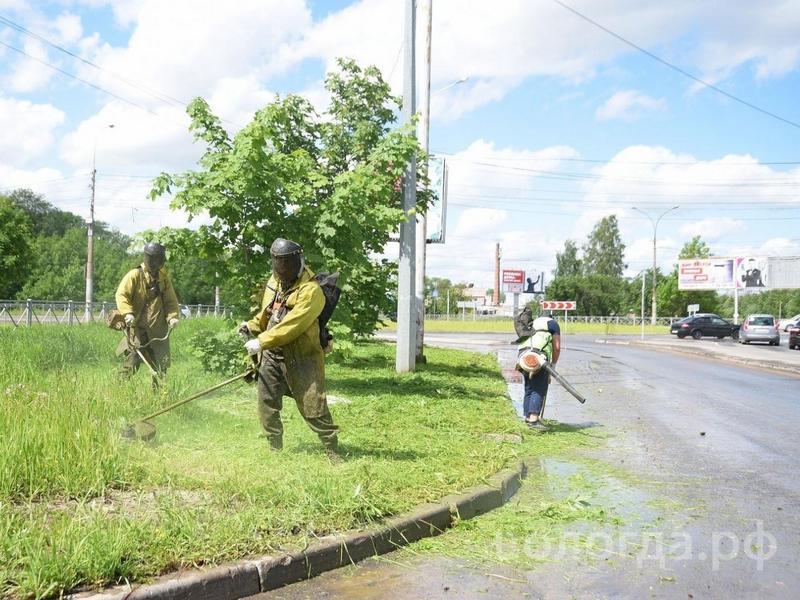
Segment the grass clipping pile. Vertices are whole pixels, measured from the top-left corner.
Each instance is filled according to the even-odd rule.
[[[212,336],[231,328],[230,323],[200,319],[186,322],[172,337],[173,363],[164,386],[153,393],[148,372],[142,371],[129,382],[118,381],[113,353],[119,335],[102,325],[0,330],[0,374],[3,409],[0,413],[0,597],[45,598],[124,581],[141,581],[185,566],[210,565],[256,555],[301,548],[318,536],[358,528],[476,484],[532,449],[526,444],[506,443],[486,434],[521,432],[493,357],[448,350],[426,349],[429,362],[413,374],[397,375],[394,371],[394,348],[377,343],[360,344],[346,364],[329,364],[327,374],[328,393],[350,400],[331,406],[340,431],[344,463],[332,465],[290,399],[284,406],[285,446],[282,453],[269,453],[257,419],[255,390],[241,381],[158,417],[158,435],[148,443],[132,443],[118,436],[122,427],[220,381],[220,374],[204,374],[197,358],[189,350],[188,339],[201,332]]]

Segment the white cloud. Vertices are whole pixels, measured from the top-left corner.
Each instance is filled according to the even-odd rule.
[[[666,100],[653,98],[637,90],[625,90],[614,93],[604,104],[597,108],[595,115],[598,120],[605,120],[620,119],[626,121],[636,121],[650,112],[666,110],[667,105]]]
[[[720,217],[716,218],[708,218],[689,223],[681,227],[680,231],[684,235],[688,237],[700,236],[704,241],[709,242],[718,240],[728,235],[744,231],[746,227],[744,220],[727,217]]]
[[[51,149],[54,144],[54,129],[64,122],[65,116],[62,111],[49,104],[37,104],[24,100],[19,100],[0,96],[0,162],[11,164],[23,164],[32,158],[39,156]]]
[[[23,50],[33,58],[21,55],[16,59],[10,72],[5,79],[10,90],[23,93],[35,91],[45,86],[53,76],[54,72],[51,68],[33,59],[50,62],[44,46],[41,42],[27,37],[22,46]]]
[[[267,66],[281,44],[291,40],[310,25],[310,13],[302,0],[242,0],[227,4],[212,0],[173,0],[169,2],[147,0],[137,4],[134,30],[126,47],[100,46],[92,59],[110,72],[122,75],[129,80],[184,101],[199,95],[209,96],[221,79],[255,78],[261,81],[269,72]],[[152,96],[87,67],[83,72],[84,76],[96,78],[103,86],[145,103],[154,103]]]

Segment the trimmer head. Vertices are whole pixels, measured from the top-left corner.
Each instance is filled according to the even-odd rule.
[[[138,421],[124,428],[121,433],[121,437],[133,440],[150,441],[154,439],[156,434],[156,426],[148,421]]]

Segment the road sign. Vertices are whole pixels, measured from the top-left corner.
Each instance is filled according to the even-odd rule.
[[[478,306],[478,302],[473,300],[474,301],[457,301],[457,304],[456,302],[458,308],[471,308],[476,309]]]
[[[576,301],[560,301],[544,300],[540,302],[541,308],[547,310],[576,310]]]
[[[699,304],[691,304],[687,306],[687,310],[688,314],[693,314],[699,312],[700,306]]]

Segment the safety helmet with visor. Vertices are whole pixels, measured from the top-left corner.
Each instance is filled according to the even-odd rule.
[[[292,285],[301,275],[304,269],[304,257],[302,247],[294,241],[282,238],[277,238],[271,246],[270,251],[273,274],[274,274],[284,288]]]
[[[144,264],[147,271],[153,275],[157,275],[162,267],[164,266],[166,259],[166,247],[157,242],[150,242],[145,245],[144,250]]]

